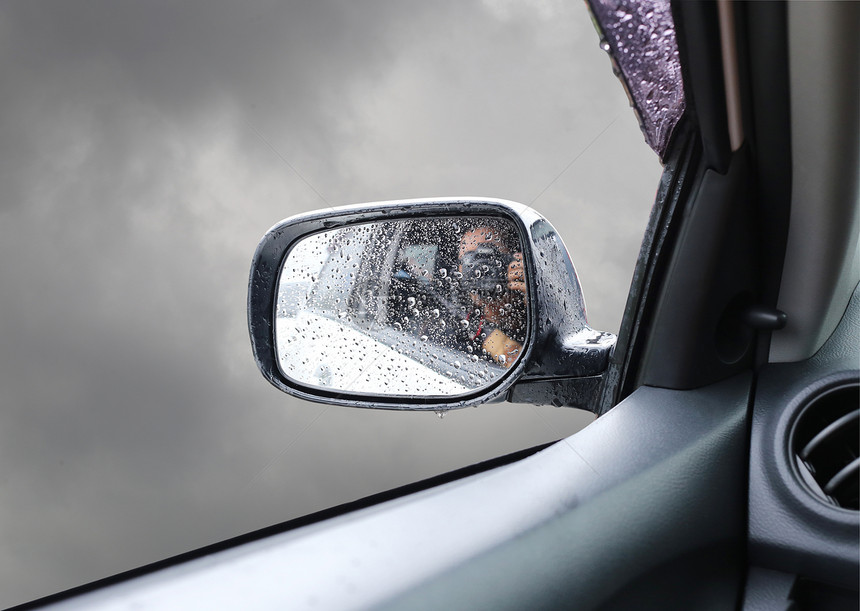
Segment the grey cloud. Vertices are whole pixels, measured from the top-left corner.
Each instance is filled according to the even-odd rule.
[[[244,311],[249,259],[261,234],[281,217],[330,204],[431,195],[486,195],[531,201],[605,125],[628,110],[581,6],[553,5],[556,15],[511,3],[251,2],[48,2],[28,0],[0,4],[0,183],[0,313],[0,451],[3,534],[0,538],[0,604],[11,604],[498,454],[569,434],[590,418],[574,411],[498,404],[451,414],[441,421],[428,414],[363,412],[301,403],[274,390],[260,377],[251,358]],[[621,119],[534,204],[562,229],[583,278],[594,325],[617,326],[639,237],[660,168],[629,122]],[[624,180],[587,182],[609,154],[624,169]],[[620,216],[645,191],[641,215]],[[599,325],[594,310],[615,311]]]

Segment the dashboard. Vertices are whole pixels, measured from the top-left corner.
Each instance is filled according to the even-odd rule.
[[[857,608],[860,573],[860,513],[858,509],[858,482],[860,475],[858,452],[860,409],[860,342],[860,291],[855,289],[851,302],[836,331],[814,356],[802,362],[768,364],[759,376],[751,427],[751,447],[749,485],[749,558],[751,567],[747,585],[747,608],[772,608],[777,601],[793,600],[801,608]]]

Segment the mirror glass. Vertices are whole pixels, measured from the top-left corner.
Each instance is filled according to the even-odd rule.
[[[279,366],[283,374],[304,385],[354,393],[407,397],[464,395],[486,387],[502,376],[519,359],[528,328],[527,291],[520,238],[512,221],[491,217],[458,217],[381,221],[325,231],[304,238],[289,251],[281,272],[276,307],[275,339]]]

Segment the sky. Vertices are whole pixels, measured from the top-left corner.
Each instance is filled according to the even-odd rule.
[[[528,203],[557,226],[578,270],[592,327],[617,332],[634,265],[662,167],[646,144],[581,1],[507,0],[410,2],[86,0],[6,0],[0,8],[0,422],[0,607],[23,602],[224,539],[488,458],[570,435],[592,419],[585,411],[497,403],[446,415],[350,409],[302,402],[273,389],[256,370],[247,333],[246,292],[251,255],[265,231],[285,216],[343,204],[431,196],[487,196]]]

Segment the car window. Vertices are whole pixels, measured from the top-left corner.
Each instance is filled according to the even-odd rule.
[[[431,413],[350,410],[300,401],[273,390],[259,375],[249,348],[246,303],[250,259],[263,231],[286,216],[342,204],[433,196],[487,196],[522,202],[546,216],[560,232],[577,268],[593,328],[616,332],[662,166],[645,141],[583,4],[546,0],[484,0],[408,4],[393,2],[212,2],[8,0],[0,5],[2,87],[0,93],[3,198],[0,210],[0,398],[0,455],[4,466],[0,606],[18,603],[485,459],[564,437],[591,421],[593,415],[573,410],[502,403],[451,412],[441,420]],[[387,321],[359,291],[382,289],[333,271],[335,262],[324,257],[311,273],[330,280],[317,295],[303,276],[289,279],[282,289],[324,309],[351,298],[361,317]],[[392,264],[407,273],[446,269],[451,256],[436,242],[404,233]]]

